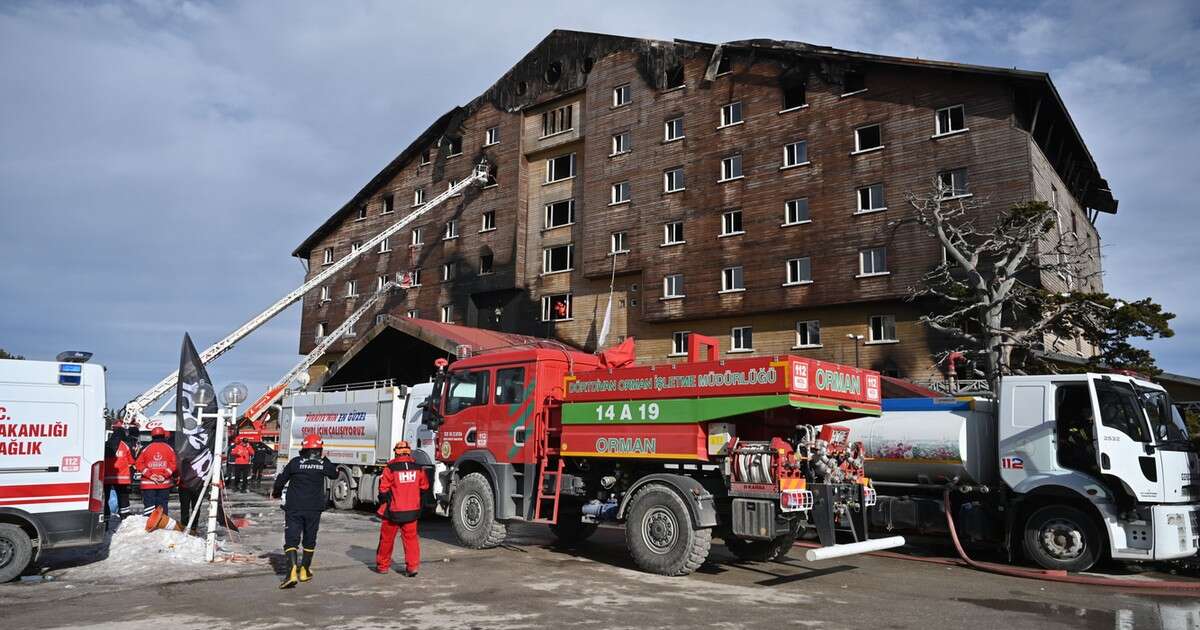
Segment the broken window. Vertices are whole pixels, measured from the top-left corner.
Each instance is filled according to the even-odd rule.
[[[803,107],[806,103],[806,85],[802,82],[795,82],[783,86],[782,91],[782,110],[786,111]]]
[[[480,275],[485,275],[492,274],[494,270],[493,268],[494,264],[494,256],[491,254],[484,254],[480,256],[480,262],[479,271]]]
[[[572,299],[572,294],[545,295],[542,299],[542,321],[554,321],[569,320],[573,318]]]
[[[559,246],[543,249],[543,273],[546,274],[569,271],[573,269],[573,244],[567,244]]]
[[[448,149],[447,150],[447,157],[453,157],[461,154],[463,150],[462,139],[459,137],[447,136],[445,139]]]
[[[569,199],[551,203],[545,206],[545,216],[544,227],[548,229],[560,227],[575,223],[574,206],[574,199]]]
[[[743,121],[742,114],[742,105],[740,101],[736,101],[722,106],[720,113],[720,126],[723,127],[737,124]]]
[[[935,135],[942,135],[967,130],[965,123],[965,109],[963,105],[957,105],[936,110]]]
[[[549,64],[544,74],[544,79],[547,84],[554,84],[562,77],[562,67],[560,62],[555,61]]]
[[[718,76],[729,73],[732,71],[730,56],[722,55],[719,60],[716,73]]]
[[[542,113],[542,137],[545,137],[568,131],[573,129],[573,105],[567,105]]]
[[[547,161],[546,176],[546,182],[548,183],[567,179],[575,175],[575,154],[571,153],[546,160]]]
[[[681,65],[676,65],[666,72],[666,89],[672,89],[685,86],[685,78],[684,67]]]
[[[406,313],[406,317],[411,318],[409,319],[414,319],[418,318],[419,313],[418,309],[409,309]]]
[[[876,124],[862,127],[855,130],[855,151],[859,152],[882,147],[881,125]]]
[[[497,178],[499,165],[496,163],[490,163],[487,168],[487,175],[485,180],[484,187],[489,187],[498,185],[498,181]]]
[[[315,335],[317,339],[321,339],[325,337],[327,333],[327,322],[318,322],[316,326]]]
[[[865,75],[860,71],[846,71],[843,76],[843,95],[847,95],[862,91],[866,89],[865,80]]]

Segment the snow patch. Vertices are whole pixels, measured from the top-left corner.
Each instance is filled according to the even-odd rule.
[[[205,573],[227,572],[228,565],[211,565],[204,560],[204,539],[186,535],[182,532],[167,530],[145,531],[147,517],[134,515],[122,519],[116,529],[108,533],[108,556],[96,562],[68,570],[66,577],[70,579],[84,579],[89,580],[103,578],[121,581],[147,575],[162,575],[163,569],[191,567],[206,567]]]

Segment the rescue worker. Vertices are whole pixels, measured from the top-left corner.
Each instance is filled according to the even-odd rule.
[[[381,518],[381,528],[376,557],[376,572],[385,574],[389,572],[396,533],[400,532],[404,549],[405,570],[404,575],[411,577],[417,576],[420,562],[420,548],[416,525],[422,509],[422,491],[429,489],[429,481],[424,471],[411,457],[412,451],[407,441],[401,440],[394,445],[394,458],[389,461],[381,477],[378,514]]]
[[[323,442],[319,435],[311,434],[304,437],[299,456],[292,458],[275,479],[272,496],[280,498],[287,485],[287,497],[284,505],[285,521],[284,551],[288,561],[287,574],[279,588],[292,588],[300,581],[309,581],[312,577],[311,565],[322,512],[327,504],[326,479],[336,479],[338,473],[335,465],[327,458],[322,457]],[[303,545],[302,558],[298,558],[298,548]]]
[[[254,453],[252,461],[251,479],[257,489],[263,477],[264,471],[269,462],[273,460],[274,450],[261,441],[254,445]]]
[[[177,470],[176,452],[167,441],[166,431],[161,427],[154,427],[151,432],[152,442],[141,450],[134,465],[141,474],[140,486],[144,505],[143,515],[149,516],[156,507],[161,507],[168,514],[170,490],[174,487]]]
[[[112,432],[105,446],[104,475],[105,490],[104,495],[104,505],[106,518],[110,512],[108,499],[110,492],[115,493],[117,501],[117,517],[124,518],[130,514],[130,486],[132,482],[135,459],[132,452],[127,443],[126,430],[123,421],[117,419],[112,426]]]
[[[250,446],[248,438],[242,438],[237,445],[233,448],[231,453],[234,472],[234,490],[242,492],[247,492],[248,488],[250,468],[251,461],[254,455],[253,448]]]

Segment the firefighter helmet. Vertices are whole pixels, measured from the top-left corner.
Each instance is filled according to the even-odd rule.
[[[150,433],[152,437],[165,437],[167,433],[165,429],[161,426],[153,427]]]
[[[323,449],[323,440],[318,434],[308,434],[303,440],[301,448],[306,450],[309,449]]]

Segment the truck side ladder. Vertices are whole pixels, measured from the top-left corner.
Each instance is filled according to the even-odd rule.
[[[559,455],[561,427],[550,427],[546,414],[539,414],[535,419],[536,435],[535,449],[538,468],[533,518],[531,522],[550,524],[557,524],[562,486],[562,476],[565,463]],[[547,486],[552,484],[552,490],[547,491]]]

